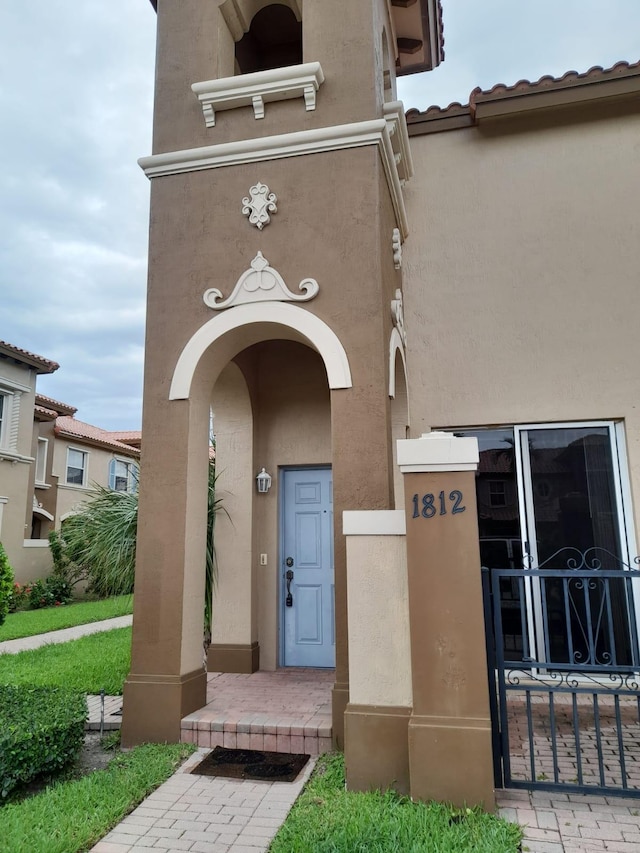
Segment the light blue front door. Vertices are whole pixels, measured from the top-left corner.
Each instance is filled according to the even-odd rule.
[[[335,657],[332,474],[330,468],[288,469],[283,471],[283,527],[280,592],[282,620],[282,664],[286,666],[309,667],[335,667]]]

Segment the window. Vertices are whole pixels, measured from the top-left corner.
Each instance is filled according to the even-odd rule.
[[[502,507],[506,506],[506,484],[504,480],[489,481],[489,489],[490,505],[493,507]]]
[[[46,470],[48,446],[48,440],[43,438],[38,438],[35,475],[35,482],[38,484],[46,484]]]
[[[109,488],[115,491],[133,493],[137,490],[138,476],[138,468],[137,464],[129,461],[118,459],[111,459],[109,469]]]
[[[66,484],[75,485],[82,486],[86,485],[87,463],[88,453],[71,448],[68,448],[67,455]]]
[[[20,403],[21,391],[17,389],[13,390],[5,386],[0,389],[0,447],[13,452],[17,452],[18,436],[19,408]],[[10,384],[3,379],[3,383]]]

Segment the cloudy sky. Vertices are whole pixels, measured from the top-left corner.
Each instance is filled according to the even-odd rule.
[[[140,427],[149,184],[137,165],[136,158],[150,152],[155,15],[148,0],[4,0],[0,4],[0,157],[0,338],[55,360],[62,366],[56,374],[40,378],[39,391],[78,407],[78,418],[111,430]],[[402,80],[400,95],[408,108],[467,101],[470,90],[539,76],[640,59],[640,0],[443,0],[447,61],[435,72]]]

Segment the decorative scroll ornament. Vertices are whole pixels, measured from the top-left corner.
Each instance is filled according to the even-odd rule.
[[[402,263],[402,247],[401,234],[399,228],[393,228],[392,243],[394,263],[395,269],[397,270],[401,269]]]
[[[394,325],[399,334],[405,348],[407,344],[407,336],[404,323],[403,304],[403,298],[401,289],[397,289],[395,294],[396,298],[391,301],[391,311]]]
[[[302,293],[298,295],[290,291],[280,274],[270,266],[268,261],[259,251],[251,263],[250,268],[240,276],[231,295],[224,301],[222,292],[215,288],[208,289],[204,294],[203,298],[206,305],[216,310],[221,310],[242,304],[269,301],[288,301],[305,302],[315,297],[319,291],[318,282],[311,278],[303,279],[298,287]]]
[[[249,192],[249,196],[243,198],[242,203],[243,204],[242,213],[249,217],[250,224],[254,225],[261,231],[271,220],[270,213],[277,213],[277,198],[275,194],[269,190],[268,186],[259,182],[250,188]]]

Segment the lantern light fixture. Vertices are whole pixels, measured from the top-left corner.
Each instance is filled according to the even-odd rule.
[[[266,494],[270,490],[272,482],[272,478],[266,471],[264,467],[260,471],[256,478],[257,488],[258,493],[262,494]]]

